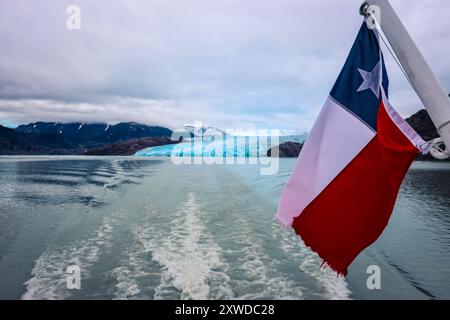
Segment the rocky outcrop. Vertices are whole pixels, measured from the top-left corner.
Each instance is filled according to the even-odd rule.
[[[279,150],[279,157],[282,158],[298,157],[303,146],[303,144],[294,142],[288,142],[281,144],[278,146]],[[272,157],[272,151],[273,147],[267,151],[267,155],[268,157]]]
[[[125,156],[134,155],[138,151],[146,148],[159,146],[173,144],[178,143],[172,141],[167,137],[145,137],[147,138],[132,139],[124,142],[120,142],[111,144],[107,144],[100,147],[90,149],[84,152],[85,155],[110,155]]]
[[[420,110],[420,111],[408,118],[406,120],[422,138],[426,141],[430,141],[434,139],[439,137],[437,130],[432,121],[428,113],[425,109]],[[416,160],[436,160],[429,154],[425,155],[419,154]]]
[[[406,120],[425,141],[429,141],[438,137],[439,137],[436,128],[433,123],[428,113],[425,109],[420,110],[420,111],[408,118]]]

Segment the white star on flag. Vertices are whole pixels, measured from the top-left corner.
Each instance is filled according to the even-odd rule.
[[[381,82],[381,71],[382,71],[380,62],[378,62],[378,63],[371,72],[368,72],[359,68],[358,69],[363,79],[363,82],[357,90],[357,92],[366,91],[364,90],[371,89],[377,98],[378,99],[379,98]]]

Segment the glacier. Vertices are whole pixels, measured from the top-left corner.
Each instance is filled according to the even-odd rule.
[[[135,156],[150,157],[169,157],[173,156],[180,157],[242,157],[246,158],[253,157],[266,157],[268,150],[272,147],[287,142],[291,142],[304,143],[306,139],[306,134],[294,135],[274,137],[258,136],[226,136],[222,139],[216,139],[208,137],[196,137],[185,139],[183,143],[146,148],[135,153]]]

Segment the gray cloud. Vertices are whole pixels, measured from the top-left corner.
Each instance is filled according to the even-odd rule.
[[[358,10],[361,0],[333,1],[309,1],[287,0],[272,1],[240,0],[187,1],[165,0],[115,2],[100,0],[45,1],[17,0],[1,2],[0,8],[0,120],[19,123],[39,120],[58,121],[135,121],[176,127],[195,120],[223,127],[256,127],[307,130],[311,125],[343,64],[361,22]],[[446,86],[450,89],[450,55],[446,55],[450,44],[449,21],[441,13],[450,10],[450,2],[446,0],[410,1],[392,0],[393,4],[431,65]],[[392,60],[388,60],[388,69],[391,79],[391,99],[401,113],[407,115],[417,110],[421,104]],[[66,30],[66,9],[69,4],[78,4],[82,11],[82,28],[79,32]]]

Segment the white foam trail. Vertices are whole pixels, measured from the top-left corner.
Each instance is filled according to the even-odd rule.
[[[139,297],[141,291],[137,282],[135,279],[137,275],[136,274],[136,270],[131,270],[126,267],[118,267],[113,270],[112,274],[115,276],[117,282],[116,287],[115,299],[126,299],[143,298],[147,297]]]
[[[252,291],[241,296],[237,299],[280,299],[284,300],[293,299],[303,299],[303,292],[304,288],[299,286],[293,281],[272,266],[270,262],[271,258],[263,253],[261,246],[255,243],[251,244],[247,244],[243,251],[245,258],[242,264],[242,268],[244,271],[251,279],[247,285],[254,288]],[[242,286],[242,283],[238,286]]]
[[[167,235],[159,232],[151,225],[137,227],[135,234],[147,252],[151,252],[152,258],[162,267],[161,282],[155,289],[154,299],[174,298],[173,294],[179,294],[181,299],[208,299],[233,298],[233,293],[229,284],[230,279],[226,273],[229,267],[222,259],[221,249],[213,240],[200,216],[201,210],[195,196],[191,192],[176,218],[170,222],[171,230]]]
[[[126,257],[121,263],[121,265],[112,270],[111,274],[116,280],[115,291],[115,299],[151,299],[153,295],[149,295],[144,291],[151,288],[142,288],[144,278],[145,279],[160,277],[160,273],[155,272],[149,269],[148,251],[138,242],[131,245]],[[148,230],[147,226],[143,228],[139,228],[139,232],[146,230],[147,232]]]
[[[304,299],[303,294],[304,288],[298,285],[285,274],[282,273],[276,266],[277,262],[267,255],[263,246],[262,240],[256,237],[252,237],[252,232],[248,225],[248,222],[243,219],[241,214],[236,215],[236,222],[240,228],[239,233],[233,237],[237,243],[233,247],[240,248],[238,252],[238,257],[240,265],[240,269],[242,269],[246,279],[238,281],[236,286],[245,292],[236,299],[282,299],[286,300],[293,299]],[[230,251],[236,250],[232,248]]]
[[[274,222],[272,229],[274,234],[276,235],[280,242],[280,246],[285,253],[301,262],[298,268],[313,278],[320,286],[324,288],[327,293],[326,299],[345,300],[350,299],[350,293],[347,283],[343,277],[337,277],[336,273],[327,268],[320,269],[321,261],[322,261],[319,256],[310,250],[302,243],[300,238],[293,232],[289,233],[289,231],[281,227],[278,223]]]
[[[25,300],[43,300],[64,299],[70,297],[71,294],[66,285],[66,269],[68,266],[75,265],[81,269],[82,278],[89,277],[89,267],[97,260],[101,247],[110,242],[114,221],[109,217],[105,217],[99,229],[87,240],[80,240],[68,246],[49,248],[37,259],[31,273],[32,278],[25,282],[26,290],[22,297]]]

